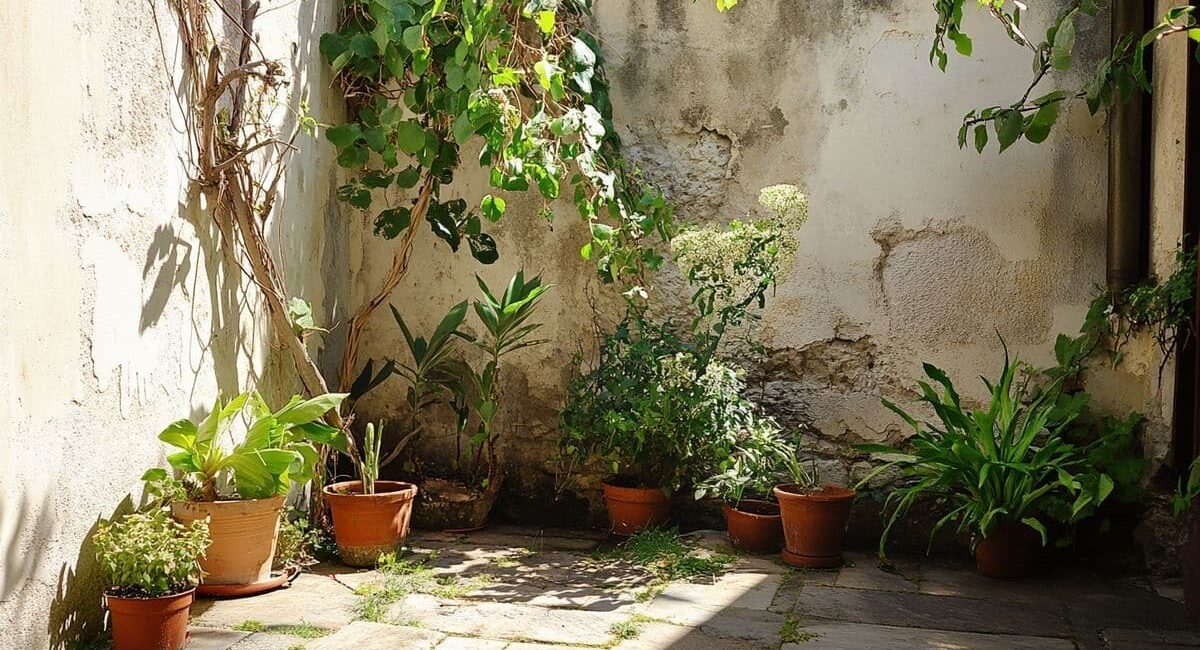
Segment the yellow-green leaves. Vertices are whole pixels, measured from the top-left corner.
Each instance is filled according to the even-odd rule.
[[[716,7],[719,12],[723,12],[730,9],[738,4],[739,0],[716,0]]]

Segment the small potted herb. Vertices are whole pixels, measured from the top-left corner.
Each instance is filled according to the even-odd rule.
[[[186,526],[175,522],[162,507],[127,515],[114,522],[102,521],[93,537],[98,562],[111,585],[105,593],[105,601],[110,615],[115,650],[178,649],[186,644],[189,612],[201,574],[198,561],[210,542],[207,521],[195,521]]]
[[[344,563],[351,566],[374,566],[382,555],[393,552],[407,538],[417,486],[407,482],[378,480],[383,428],[367,423],[361,455],[356,461],[361,479],[330,484],[324,488],[325,499],[330,508],[339,555]]]
[[[727,452],[723,452],[717,463],[716,472],[697,487],[696,499],[714,495],[722,498],[729,539],[734,547],[750,553],[771,553],[779,551],[784,538],[779,505],[774,498],[773,490],[796,452],[795,446],[783,436],[777,424],[769,418],[755,418],[750,425],[734,433]]]
[[[884,505],[892,510],[879,544],[881,556],[892,526],[920,496],[940,497],[950,504],[936,524],[933,533],[954,522],[959,533],[970,533],[978,571],[985,576],[1006,579],[1025,577],[1035,568],[1041,547],[1046,544],[1047,530],[1042,521],[1052,501],[1068,501],[1075,517],[1104,501],[1112,490],[1114,481],[1091,465],[1088,448],[1069,443],[1064,434],[1084,406],[1081,400],[1060,399],[1061,377],[1047,387],[1031,384],[1036,373],[1018,361],[1010,359],[1006,351],[1000,378],[994,383],[985,381],[991,396],[985,409],[974,410],[964,407],[949,377],[937,367],[925,363],[924,371],[942,390],[921,381],[922,401],[931,407],[938,420],[922,423],[886,399],[883,404],[901,416],[915,430],[910,453],[885,445],[861,445],[858,450],[883,455],[888,462],[862,480],[861,486],[883,471],[895,470],[897,484],[889,493]]]
[[[200,565],[205,575],[200,591],[220,595],[247,595],[281,585],[283,576],[271,577],[279,521],[286,495],[293,484],[303,484],[311,479],[319,455],[316,444],[325,444],[346,453],[348,444],[344,433],[319,421],[329,410],[336,408],[346,395],[329,393],[307,400],[294,396],[284,408],[273,412],[256,391],[241,394],[224,404],[218,401],[211,413],[199,423],[184,419],[171,424],[158,436],[161,441],[180,450],[167,456],[169,463],[181,478],[186,497],[171,502],[172,515],[183,524],[207,519],[212,541]],[[232,435],[233,421],[245,410],[251,416],[243,442],[224,447],[220,438]],[[168,478],[166,469],[156,468],[142,476],[148,484],[160,483]]]

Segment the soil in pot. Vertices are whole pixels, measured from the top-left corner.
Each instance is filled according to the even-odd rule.
[[[402,544],[408,533],[415,499],[419,490],[414,484],[405,482],[376,480],[374,494],[363,494],[362,481],[349,481],[332,484],[324,487],[324,497],[331,511],[336,541],[342,561],[349,566],[364,567],[376,565],[381,555],[394,551]]]
[[[725,514],[729,540],[734,547],[745,552],[758,554],[779,552],[783,541],[783,532],[779,505],[765,501],[748,499],[743,499],[735,506],[731,506],[727,503],[723,504],[723,510]]]
[[[670,517],[670,502],[664,491],[656,487],[643,487],[636,481],[628,477],[614,477],[601,484],[610,522],[610,530],[616,535],[631,536],[645,529],[666,524]]]
[[[796,484],[785,484],[775,487],[774,494],[780,507],[785,544],[781,555],[784,561],[793,566],[804,568],[833,568],[841,565],[843,561],[841,551],[843,533],[847,523],[856,493],[853,489],[830,485],[807,487]]]
[[[155,598],[143,598],[106,595],[105,599],[110,615],[114,650],[178,650],[188,642],[187,633],[190,607],[194,599],[195,588],[181,593]]]
[[[172,515],[179,522],[189,526],[192,521],[208,518],[211,543],[198,563],[205,574],[201,584],[228,585],[244,585],[270,582],[280,515],[285,499],[280,496],[265,499],[204,502],[172,502]]]
[[[420,482],[413,514],[413,524],[417,529],[436,531],[465,531],[479,529],[486,525],[497,495],[500,480],[493,478],[489,483],[489,488],[484,490],[471,487],[460,481],[440,478],[431,478]]]
[[[980,574],[988,577],[1000,579],[1017,579],[1027,577],[1036,566],[1042,546],[1040,534],[1024,523],[998,523],[988,536],[977,544],[975,551],[977,569]]]

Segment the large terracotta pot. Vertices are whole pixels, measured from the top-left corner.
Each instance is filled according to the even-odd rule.
[[[192,521],[208,518],[211,542],[199,563],[204,575],[202,584],[220,585],[265,583],[270,581],[280,515],[285,499],[281,496],[263,499],[204,502],[172,502],[172,515],[179,522],[189,526]]]
[[[773,553],[779,551],[783,541],[783,531],[779,505],[765,501],[748,499],[743,499],[735,506],[731,506],[727,503],[723,504],[723,510],[726,516],[728,536],[732,545],[739,550],[751,553]]]
[[[1030,574],[1036,565],[1041,546],[1041,538],[1039,533],[1025,524],[1018,522],[997,524],[988,536],[977,544],[975,551],[977,570],[983,576],[1000,579],[1017,579],[1025,577]]]
[[[345,564],[358,567],[374,566],[382,555],[396,550],[408,535],[414,500],[417,494],[417,486],[406,482],[376,480],[374,494],[364,494],[361,480],[335,483],[324,488],[324,497],[331,511],[335,535],[340,557]]]
[[[604,482],[602,487],[610,522],[611,531],[616,535],[631,536],[645,529],[666,524],[670,515],[670,502],[664,491],[659,488],[628,487]]]
[[[1194,619],[1200,620],[1200,509],[1193,508],[1189,516],[1189,522],[1186,540],[1180,551],[1180,567],[1183,586],[1185,603],[1189,612]]]
[[[194,601],[195,588],[185,592],[156,598],[130,598],[106,595],[105,599],[110,615],[114,650],[176,650],[186,645],[190,605]]]
[[[848,520],[856,492],[852,489],[836,486],[805,487],[798,484],[784,484],[775,487],[774,494],[780,506],[785,543],[782,553],[783,560],[790,565],[803,568],[831,568],[842,565],[841,545],[843,533]]]

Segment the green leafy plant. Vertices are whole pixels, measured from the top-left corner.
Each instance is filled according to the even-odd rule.
[[[511,353],[545,343],[546,339],[535,339],[530,337],[542,324],[531,321],[539,305],[540,300],[551,285],[543,285],[538,276],[526,280],[523,271],[517,271],[498,298],[478,275],[476,279],[483,299],[473,302],[474,311],[484,330],[484,336],[472,339],[473,344],[488,357],[479,370],[464,362],[459,365],[468,385],[455,388],[461,403],[468,404],[478,420],[476,429],[463,446],[466,419],[460,415],[457,440],[457,458],[462,460],[464,453],[472,457],[463,470],[469,483],[482,485],[487,479],[483,472],[495,470],[497,434],[494,423],[500,409],[502,387],[501,360]]]
[[[198,423],[185,419],[174,422],[159,434],[159,440],[180,450],[168,456],[168,463],[181,475],[190,495],[201,500],[210,501],[218,499],[222,481],[232,487],[237,498],[256,499],[286,494],[292,483],[304,483],[311,479],[319,456],[316,445],[327,445],[344,453],[348,452],[348,442],[343,432],[318,420],[342,401],[346,394],[326,394],[305,400],[296,395],[279,411],[272,412],[257,391],[242,393],[223,405],[219,399],[208,416]],[[247,409],[251,417],[244,440],[228,450],[220,443],[223,435],[231,436],[234,419]],[[153,468],[142,477],[149,483],[160,483],[168,477],[165,469]]]
[[[796,446],[772,419],[756,415],[751,417],[748,425],[725,432],[723,444],[714,445],[715,466],[710,475],[696,486],[695,497],[699,499],[709,496],[716,496],[735,506],[744,498],[773,499],[773,489],[788,473],[788,469],[798,453]]]
[[[316,563],[319,557],[338,557],[330,535],[320,528],[311,524],[305,512],[290,507],[281,518],[276,541],[276,551],[274,561],[274,569],[281,570],[297,566],[305,566]]]
[[[949,523],[957,521],[957,530],[973,532],[976,542],[987,537],[998,523],[1023,523],[1039,532],[1045,544],[1047,531],[1041,519],[1048,498],[1064,498],[1071,502],[1071,518],[1078,518],[1086,508],[1102,503],[1113,490],[1113,479],[1090,466],[1087,451],[1068,442],[1063,433],[1079,414],[1080,402],[1059,402],[1057,389],[1031,391],[1027,382],[1034,372],[1020,373],[1025,364],[1010,359],[1006,350],[1001,375],[995,383],[983,380],[991,395],[986,409],[966,409],[948,376],[932,364],[924,364],[925,373],[942,388],[940,392],[927,382],[920,382],[922,400],[938,416],[935,422],[921,423],[886,398],[882,403],[902,417],[915,431],[910,453],[885,445],[860,445],[858,450],[885,456],[889,461],[859,483],[863,485],[882,472],[893,470],[898,473],[898,485],[888,493],[885,506],[891,510],[879,547],[882,556],[891,528],[919,496],[939,497],[948,503],[949,510],[936,523],[933,534]]]
[[[1200,494],[1200,457],[1190,463],[1187,479],[1180,477],[1176,492],[1172,497],[1171,504],[1172,510],[1175,517],[1181,519],[1190,511],[1192,503]]]
[[[1179,5],[1167,10],[1160,21],[1144,33],[1128,33],[1121,36],[1110,54],[1099,62],[1084,86],[1075,89],[1037,90],[1056,73],[1072,69],[1079,22],[1099,16],[1110,3],[1106,0],[1072,0],[1063,6],[1045,32],[1045,40],[1037,41],[1023,21],[1027,3],[1013,0],[977,0],[976,4],[1001,24],[1010,40],[1032,53],[1033,78],[1021,96],[1011,104],[991,106],[972,110],[965,117],[958,133],[959,147],[966,147],[969,140],[980,153],[989,143],[989,124],[1002,152],[1022,138],[1032,143],[1044,142],[1060,115],[1063,104],[1074,100],[1083,101],[1092,115],[1118,101],[1128,100],[1138,90],[1151,91],[1151,82],[1145,70],[1145,51],[1161,38],[1184,33],[1194,40],[1200,40],[1194,5]],[[937,19],[930,59],[944,71],[948,65],[950,47],[960,55],[972,56],[973,42],[963,29],[963,12],[968,0],[935,0]]]
[[[124,597],[153,598],[184,592],[196,586],[201,578],[201,572],[198,562],[210,542],[207,521],[196,521],[186,527],[174,521],[163,508],[155,508],[148,511],[129,514],[115,521],[101,521],[92,539],[96,549],[96,558],[111,587],[109,594]]]

